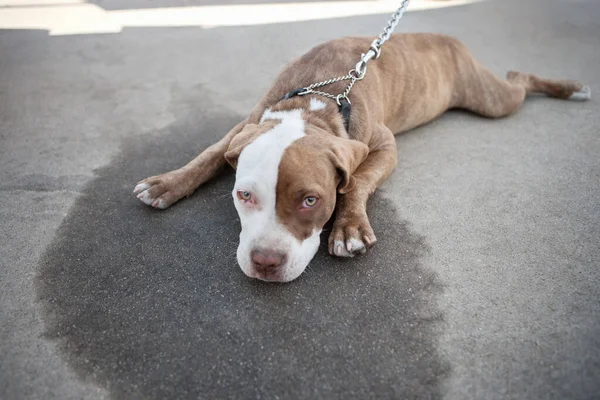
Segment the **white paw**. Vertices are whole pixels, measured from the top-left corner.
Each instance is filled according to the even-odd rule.
[[[591,89],[589,86],[585,86],[580,90],[574,93],[567,99],[571,100],[576,101],[585,101],[591,99]]]
[[[145,183],[140,183],[134,188],[133,192],[139,200],[145,204],[157,208],[164,209],[168,207],[162,199],[158,199],[152,196],[150,192],[152,185]]]
[[[152,205],[152,204],[156,199],[151,196],[149,190],[145,190],[137,194],[137,196],[136,196],[139,200],[148,205]]]
[[[147,183],[140,183],[134,188],[133,192],[136,196],[137,195],[151,187],[151,185]]]
[[[358,253],[364,254],[366,251],[366,247],[364,243],[360,240],[352,238],[344,242],[340,240],[334,240],[334,246],[333,251],[336,256],[341,257],[352,257]]]

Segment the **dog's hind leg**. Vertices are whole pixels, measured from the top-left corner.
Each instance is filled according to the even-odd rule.
[[[164,209],[168,207],[180,199],[193,193],[199,186],[207,181],[215,175],[226,163],[224,156],[234,136],[238,134],[243,129],[248,121],[244,120],[233,128],[228,134],[218,142],[212,145],[205,150],[198,156],[183,167],[163,174],[147,178],[139,182],[135,187],[133,192],[140,201],[155,208]]]
[[[574,100],[579,101],[591,99],[591,88],[573,80],[553,80],[540,78],[534,75],[513,71],[507,72],[507,80],[512,83],[524,86],[527,94],[532,93],[541,93],[553,97],[568,100]]]
[[[575,100],[588,100],[591,96],[590,88],[576,81],[568,80],[552,80],[540,78],[534,75],[511,71],[507,75],[507,80],[499,79],[490,71],[476,62],[473,58],[469,57],[462,69],[459,77],[456,96],[458,100],[456,106],[460,108],[464,108],[486,117],[496,118],[507,116],[520,108],[528,93],[542,93],[555,98]]]

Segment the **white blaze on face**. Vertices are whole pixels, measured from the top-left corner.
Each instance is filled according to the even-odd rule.
[[[276,193],[279,165],[286,148],[296,140],[304,136],[304,122],[302,118],[302,110],[281,111],[273,112],[267,109],[261,119],[261,123],[268,119],[282,120],[273,129],[259,136],[241,152],[237,164],[236,181],[233,192],[234,203],[239,215],[242,229],[237,254],[238,263],[245,274],[251,277],[260,278],[254,269],[250,256],[251,251],[257,249],[269,249],[286,254],[287,258],[285,263],[281,268],[281,281],[290,281],[298,277],[304,270],[318,249],[320,240],[320,231],[315,231],[307,240],[301,241],[291,234],[277,218],[276,209]],[[248,205],[238,200],[237,191],[247,191],[251,193],[257,204]]]

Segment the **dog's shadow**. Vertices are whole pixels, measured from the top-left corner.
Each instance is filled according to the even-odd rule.
[[[39,304],[42,308],[47,337],[57,342],[65,357],[81,377],[109,388],[116,398],[221,398],[225,392],[240,398],[312,398],[437,397],[439,380],[448,370],[436,352],[436,322],[441,318],[431,298],[438,288],[433,274],[422,267],[419,259],[427,249],[422,237],[413,233],[384,196],[375,195],[369,205],[371,221],[379,241],[368,254],[344,261],[330,257],[326,250],[327,230],[322,237],[322,246],[303,276],[290,284],[269,284],[246,278],[237,265],[235,255],[240,223],[230,198],[234,175],[228,171],[200,188],[195,194],[165,211],[155,211],[137,201],[131,191],[137,180],[179,167],[224,134],[241,118],[201,103],[202,113],[190,114],[157,134],[134,137],[124,143],[122,152],[107,166],[97,171],[98,177],[87,186],[65,220],[43,258],[36,281]]]

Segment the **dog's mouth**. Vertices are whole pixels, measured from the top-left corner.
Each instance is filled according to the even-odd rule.
[[[274,283],[283,283],[288,282],[279,276],[268,276],[262,275],[264,276],[258,275],[257,275],[252,278],[265,282]]]
[[[292,273],[288,270],[288,266],[283,266],[272,271],[259,268],[254,267],[256,266],[251,266],[249,270],[243,267],[241,268],[248,277],[262,281],[266,282],[277,283],[283,283],[288,282],[297,278],[302,273]]]
[[[254,270],[251,276],[252,278],[267,282],[285,282],[284,277],[284,271],[280,269],[275,271],[271,271],[259,268],[254,267]]]
[[[252,262],[249,256],[238,258],[238,264],[245,275],[251,278],[266,282],[275,283],[282,283],[289,282],[298,278],[304,271],[306,267],[303,263],[293,262],[299,260],[289,260],[286,263],[275,268],[256,265]]]

